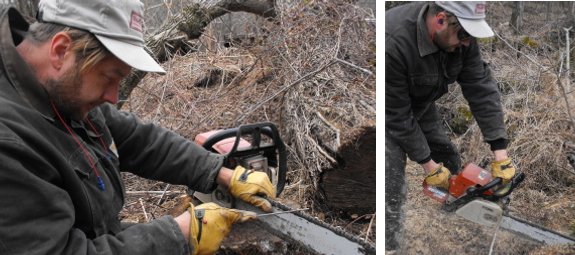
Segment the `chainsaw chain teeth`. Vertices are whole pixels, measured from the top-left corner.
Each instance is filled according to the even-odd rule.
[[[345,231],[340,227],[334,227],[322,221],[316,217],[313,217],[307,214],[302,211],[296,211],[291,214],[297,215],[302,218],[303,218],[316,225],[318,225],[328,229],[341,236],[356,243],[361,245],[365,250],[365,254],[376,254],[376,249],[374,245],[362,239],[355,235],[353,235]],[[283,211],[290,211],[294,209],[273,200],[269,200],[274,207]]]

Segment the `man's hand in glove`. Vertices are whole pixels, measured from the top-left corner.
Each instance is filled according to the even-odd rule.
[[[191,215],[189,236],[191,253],[193,255],[201,255],[214,254],[219,248],[222,241],[228,234],[231,230],[232,224],[236,222],[244,222],[248,220],[252,220],[256,218],[256,214],[253,212],[225,208],[221,207],[214,203],[208,203],[195,206],[191,202],[188,210]]]
[[[438,166],[425,177],[425,182],[429,185],[439,187],[448,190],[449,188],[449,179],[451,176],[450,171],[441,164],[438,165]]]
[[[495,161],[491,163],[491,169],[493,178],[495,178],[499,177],[502,179],[503,183],[507,183],[515,176],[516,170],[512,162],[511,158],[506,158],[506,159]]]
[[[234,171],[229,186],[229,192],[235,197],[254,205],[267,212],[271,212],[272,210],[271,203],[265,198],[275,198],[276,191],[267,174],[263,172],[246,169],[240,166],[237,166]]]

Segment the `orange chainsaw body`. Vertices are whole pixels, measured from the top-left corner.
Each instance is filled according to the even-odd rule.
[[[429,186],[424,180],[423,185],[423,189],[424,193],[434,199],[443,203],[450,199],[456,199],[462,197],[470,187],[480,187],[487,184],[493,180],[492,176],[490,172],[472,163],[467,163],[460,173],[451,177],[449,181],[450,183],[449,191],[433,186]],[[485,195],[492,195],[492,190],[486,190]]]
[[[468,163],[458,175],[455,175],[450,178],[450,183],[449,192],[452,197],[458,198],[465,194],[469,187],[480,186],[484,186],[493,180],[490,172],[472,163]],[[485,193],[488,195],[492,194],[491,190],[487,190]]]

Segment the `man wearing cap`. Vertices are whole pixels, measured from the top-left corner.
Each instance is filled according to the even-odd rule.
[[[460,169],[461,161],[459,153],[446,134],[436,107],[435,101],[448,91],[448,86],[455,82],[459,84],[484,137],[495,155],[491,167],[493,175],[507,182],[515,175],[515,169],[507,153],[507,135],[503,120],[503,112],[498,87],[487,64],[481,59],[480,50],[475,38],[492,37],[494,33],[485,20],[486,2],[467,1],[463,2],[437,2],[417,2],[396,7],[387,11],[385,15],[385,140],[386,146],[385,193],[386,212],[385,219],[386,250],[395,250],[400,248],[402,217],[401,208],[405,198],[405,166],[407,157],[421,165],[427,175],[424,181],[428,184],[444,189],[449,189],[449,177]]]
[[[172,132],[154,125],[143,123],[132,114],[118,111],[113,105],[118,102],[118,90],[121,80],[129,74],[132,68],[148,72],[165,73],[163,69],[144,49],[143,30],[143,4],[137,0],[110,1],[104,0],[42,0],[39,4],[38,22],[29,25],[15,8],[0,7],[0,254],[210,254],[216,251],[233,223],[255,218],[255,213],[223,208],[211,203],[196,206],[190,205],[186,212],[176,217],[166,216],[144,224],[123,226],[117,216],[124,204],[124,187],[119,169],[150,179],[188,186],[197,191],[210,192],[219,184],[229,188],[231,194],[266,211],[271,211],[270,202],[263,197],[275,198],[275,189],[265,173],[248,171],[240,166],[234,170],[222,167],[224,157],[209,152]]]

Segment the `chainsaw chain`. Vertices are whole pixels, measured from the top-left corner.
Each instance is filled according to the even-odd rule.
[[[364,254],[376,254],[376,249],[374,245],[362,239],[355,235],[353,235],[345,231],[340,227],[334,227],[322,221],[316,217],[313,217],[307,214],[302,211],[296,211],[292,213],[300,217],[305,219],[314,224],[325,228],[330,230],[338,235],[343,237],[360,245],[364,250]],[[295,210],[277,201],[271,200],[267,200],[271,202],[272,206],[278,209],[285,211]]]

